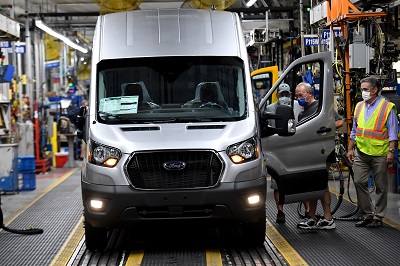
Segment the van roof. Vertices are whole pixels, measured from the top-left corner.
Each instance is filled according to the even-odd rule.
[[[175,56],[201,55],[208,56],[240,56],[240,47],[246,44],[240,42],[237,34],[243,34],[238,16],[234,13],[223,11],[212,11],[196,9],[160,9],[156,10],[139,10],[115,13],[100,16],[96,28],[96,33],[100,39],[100,50],[98,55],[100,60],[106,59],[136,57]]]

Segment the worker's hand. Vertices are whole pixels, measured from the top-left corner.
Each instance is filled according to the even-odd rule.
[[[348,150],[347,155],[346,155],[350,163],[353,164],[354,160],[354,150]]]
[[[388,152],[386,159],[387,164],[389,165],[393,164],[394,160],[394,158],[395,154],[391,152]]]

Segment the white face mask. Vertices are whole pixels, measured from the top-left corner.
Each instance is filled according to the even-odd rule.
[[[371,100],[371,96],[369,91],[362,91],[362,97],[364,101],[368,101],[370,98]]]
[[[281,97],[278,99],[280,104],[285,105],[290,105],[290,97],[288,97],[282,96],[284,97]]]

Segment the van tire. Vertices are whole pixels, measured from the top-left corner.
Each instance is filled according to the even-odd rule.
[[[241,236],[242,242],[243,244],[252,246],[256,246],[261,245],[264,243],[266,234],[266,220],[262,218],[259,222],[252,224],[245,224],[241,225],[242,237]]]
[[[107,229],[105,228],[100,228],[92,227],[86,220],[85,223],[85,240],[86,246],[89,251],[103,251],[106,249],[108,241],[107,236]]]

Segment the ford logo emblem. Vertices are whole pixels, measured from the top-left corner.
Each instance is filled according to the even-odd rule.
[[[185,162],[177,161],[169,161],[171,162],[167,162],[163,163],[163,168],[167,170],[171,170],[175,171],[182,170],[186,167],[186,163]]]

